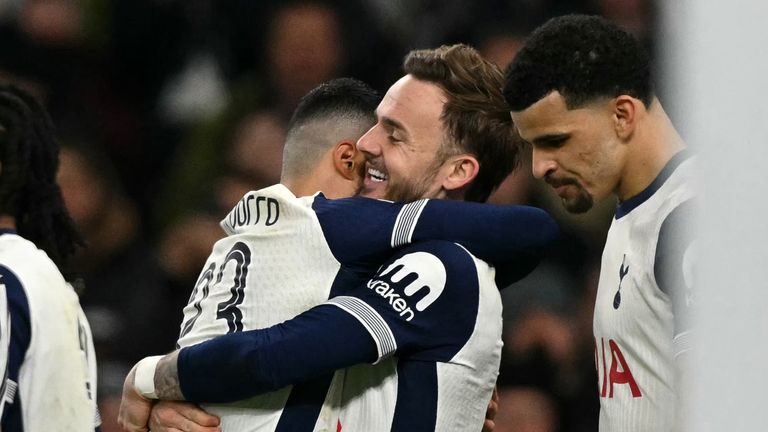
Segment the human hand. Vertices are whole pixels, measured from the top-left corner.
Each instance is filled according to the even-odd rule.
[[[497,387],[494,387],[491,399],[487,408],[485,420],[483,425],[482,432],[492,432],[495,426],[495,422],[494,420],[497,414],[499,405],[499,396],[498,392]]]
[[[160,401],[152,407],[152,409],[149,425],[152,432],[221,432],[219,418],[209,414],[196,405],[188,402],[168,401]]]
[[[139,393],[134,385],[136,366],[134,366],[125,379],[120,407],[118,417],[118,423],[124,432],[148,432],[148,423],[152,407],[154,401],[146,398]]]

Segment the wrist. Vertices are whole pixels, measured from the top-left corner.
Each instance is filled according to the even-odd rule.
[[[145,398],[150,399],[158,399],[155,386],[155,373],[159,360],[163,358],[161,354],[160,356],[153,356],[144,358],[137,364],[134,379],[134,387],[139,394]]]

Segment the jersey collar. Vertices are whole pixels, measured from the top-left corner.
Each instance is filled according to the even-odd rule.
[[[616,210],[615,219],[619,219],[628,214],[637,207],[649,199],[666,181],[672,174],[680,164],[692,156],[692,152],[687,149],[684,149],[677,153],[670,159],[651,184],[645,189],[636,195],[618,204]]]
[[[7,234],[17,234],[16,230],[12,228],[0,228],[0,235]]]

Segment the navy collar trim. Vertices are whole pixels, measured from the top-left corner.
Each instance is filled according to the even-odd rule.
[[[689,150],[684,149],[673,156],[667,163],[654,180],[648,187],[638,194],[618,204],[616,210],[615,219],[619,219],[626,215],[646,201],[661,187],[672,174],[680,164],[689,158],[693,155]]]
[[[0,228],[0,235],[5,234],[17,234],[16,230],[12,228]]]

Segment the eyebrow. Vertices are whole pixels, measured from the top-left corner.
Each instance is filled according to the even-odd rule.
[[[535,145],[545,145],[555,143],[561,141],[570,137],[570,133],[559,133],[557,134],[550,134],[539,136],[533,139],[531,143]]]

